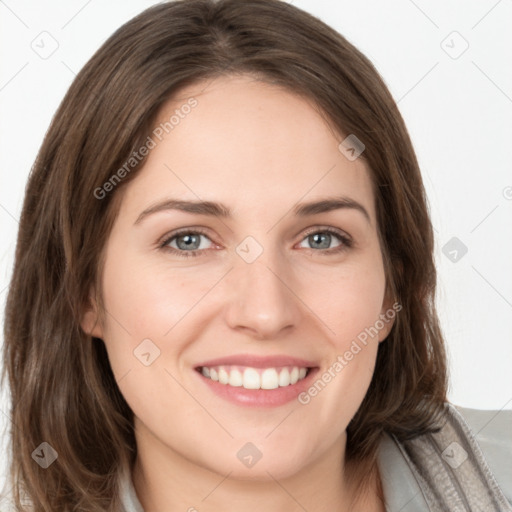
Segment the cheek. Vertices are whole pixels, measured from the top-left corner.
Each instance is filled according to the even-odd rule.
[[[204,278],[197,275],[193,268],[172,268],[160,262],[149,264],[142,259],[135,256],[116,260],[112,257],[112,264],[106,265],[103,283],[107,308],[116,322],[111,317],[109,324],[118,332],[121,327],[129,333],[134,342],[138,338],[153,337],[161,339],[190,312],[217,279],[212,273]]]
[[[330,349],[325,351],[322,367],[309,388],[299,398],[299,402],[309,409],[309,417],[315,417],[318,422],[331,426],[323,442],[327,444],[334,441],[339,432],[344,431],[364,399],[373,376],[376,358],[379,345],[377,324],[382,303],[383,286],[369,278],[353,282],[342,280],[348,287],[344,290],[332,295],[325,305],[324,311],[330,311],[325,317],[325,322],[335,333],[329,332],[326,338],[330,344]]]
[[[330,346],[314,384],[307,392],[302,403],[310,402],[315,415],[325,421],[335,421],[342,430],[356,411],[365,396],[373,374],[379,343],[378,336],[381,325],[379,318],[382,308],[385,290],[385,279],[382,261],[376,252],[368,258],[353,260],[345,265],[341,265],[337,271],[330,269],[309,279],[316,284],[303,289],[308,305],[320,319],[324,327],[325,337]]]
[[[313,313],[318,317],[325,328],[326,335],[338,351],[346,350],[351,341],[374,326],[381,312],[385,290],[385,277],[381,260],[377,257],[355,260],[341,266],[337,269],[330,268],[309,276],[302,283],[301,297],[305,297],[305,301]]]
[[[181,363],[181,356],[191,341],[199,337],[201,333],[201,322],[194,320],[205,313],[197,306],[223,275],[222,269],[210,268],[208,272],[199,272],[197,267],[170,267],[165,259],[148,263],[148,257],[139,255],[135,251],[131,254],[122,253],[113,246],[107,257],[102,281],[106,311],[106,323],[103,336],[113,372],[118,380],[131,371],[130,380],[136,379],[139,383],[134,392],[127,389],[128,396],[138,399],[137,392],[144,395],[151,391],[155,397],[166,396],[169,377],[163,370]],[[157,377],[152,370],[159,369],[161,376]],[[156,385],[157,389],[145,389]],[[127,378],[122,381],[127,386]]]

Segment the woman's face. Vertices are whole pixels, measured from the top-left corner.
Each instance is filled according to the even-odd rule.
[[[385,278],[369,171],[362,160],[338,149],[343,138],[336,138],[310,103],[290,93],[245,76],[221,78],[187,87],[161,111],[157,127],[148,140],[149,156],[143,169],[124,190],[119,213],[108,240],[102,282],[106,318],[98,324],[94,308],[84,315],[83,329],[104,340],[118,386],[134,413],[139,458],[162,467],[178,462],[240,478],[284,478],[320,460],[343,460],[346,427],[363,400],[372,377],[379,342],[387,336],[392,325],[389,302],[385,303]]]

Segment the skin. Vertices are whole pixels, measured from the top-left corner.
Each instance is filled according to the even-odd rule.
[[[385,296],[386,283],[369,171],[362,158],[350,162],[337,148],[343,138],[331,130],[312,103],[292,93],[246,76],[220,78],[189,86],[161,109],[160,120],[164,121],[192,95],[199,103],[151,152],[144,167],[124,191],[119,213],[108,240],[102,282],[106,315],[102,319],[95,301],[83,317],[83,330],[103,340],[121,392],[134,412],[138,457],[132,477],[139,498],[146,512],[166,510],[231,511],[360,510],[385,511],[376,494],[379,479],[372,480],[362,502],[353,503],[354,489],[348,482],[344,460],[347,425],[361,404],[372,377],[379,342],[385,339],[394,323],[390,321],[307,406],[293,401],[275,408],[238,406],[215,395],[193,372],[199,362],[238,353],[265,355],[284,354],[317,361],[322,374],[349,348],[352,341],[392,306]],[[135,223],[142,211],[168,197],[222,202],[232,210],[233,218],[225,219],[171,210],[156,212]],[[198,256],[186,258],[158,248],[158,241],[180,228],[204,228]],[[294,205],[340,194],[361,203],[369,214],[369,221],[356,209],[344,208],[300,218],[292,214]],[[330,254],[307,236],[329,226],[350,237],[354,246]],[[264,251],[253,263],[247,263],[235,250],[247,236],[252,236]],[[161,354],[147,367],[132,353],[142,340],[150,338]],[[262,452],[262,458],[249,469],[235,455],[249,441]],[[333,235],[327,247],[332,249],[344,244]],[[176,237],[170,246],[179,251]]]

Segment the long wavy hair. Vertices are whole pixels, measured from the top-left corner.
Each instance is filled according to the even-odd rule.
[[[105,245],[120,205],[123,189],[144,165],[145,157],[114,188],[99,199],[97,192],[147,140],[162,106],[183,87],[205,79],[246,73],[311,99],[340,137],[353,134],[366,145],[362,157],[369,166],[375,196],[379,235],[385,267],[387,293],[402,305],[389,336],[379,346],[374,374],[368,392],[347,430],[347,461],[374,465],[380,439],[385,432],[401,440],[434,431],[446,400],[446,354],[435,306],[436,272],[433,253],[434,239],[422,177],[409,135],[393,98],[372,63],[343,37],[317,18],[282,0],[180,0],[152,6],[122,26],[103,44],[76,77],[55,114],[30,173],[20,221],[14,265],[5,312],[2,383],[7,373],[11,393],[9,482],[18,512],[29,502],[32,511],[114,511],[119,509],[118,471],[133,465],[137,452],[131,410],[116,385],[103,341],[85,334],[79,325],[92,288],[98,290]],[[37,463],[34,452],[45,441],[59,456],[46,470]]]

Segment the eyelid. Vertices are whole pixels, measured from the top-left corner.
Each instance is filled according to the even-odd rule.
[[[203,235],[207,237],[214,243],[208,231],[203,228],[197,227],[193,227],[179,228],[167,233],[157,240],[156,244],[158,247],[162,247],[169,243],[173,239],[179,236],[179,235],[192,233],[195,234],[199,234]]]
[[[346,239],[352,241],[352,237],[344,231],[338,228],[331,226],[326,226],[318,225],[307,229],[304,233],[303,238],[307,237],[311,234],[319,232],[326,232],[334,234]]]

